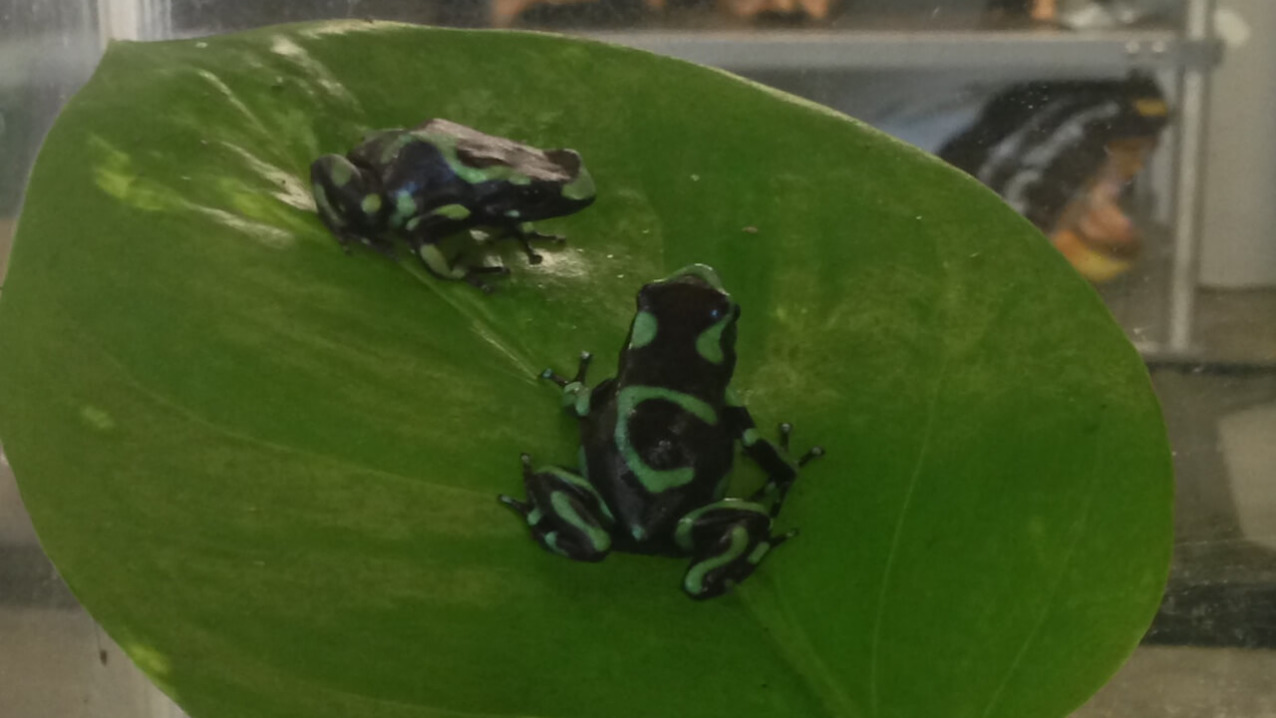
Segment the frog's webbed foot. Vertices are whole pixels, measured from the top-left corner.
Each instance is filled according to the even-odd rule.
[[[568,379],[558,374],[551,368],[547,368],[540,374],[540,378],[552,381],[563,390],[562,403],[565,410],[578,417],[582,417],[589,413],[589,399],[592,391],[585,384],[588,369],[593,357],[590,352],[585,351],[580,353],[578,368],[574,378]]]
[[[675,532],[677,545],[693,557],[683,579],[682,588],[692,599],[701,600],[716,597],[726,592],[752,574],[771,550],[798,534],[796,530],[771,536],[772,519],[767,508],[759,504],[739,499],[724,499],[696,510],[680,519]]]
[[[586,351],[582,351],[579,356],[578,368],[575,376],[570,379],[564,377],[558,374],[551,368],[545,369],[540,375],[541,378],[552,381],[560,387],[565,389],[572,383],[584,383],[586,379],[588,369],[593,357],[592,353]]]
[[[824,455],[825,451],[821,446],[813,446],[796,461],[796,468],[788,463],[769,443],[746,433],[745,448],[768,472],[768,481],[748,499],[755,502],[773,498],[769,514],[773,517],[778,516],[789,491],[797,480],[798,470],[811,461]],[[779,425],[779,448],[785,454],[789,454],[792,424],[786,422]]]
[[[527,500],[523,502],[506,495],[500,495],[497,499],[522,516],[528,525],[533,538],[547,550],[573,560],[595,562],[603,560],[612,548],[610,530],[614,523],[613,516],[601,497],[584,478],[563,468],[550,466],[533,469],[530,456],[524,453],[521,457]]]

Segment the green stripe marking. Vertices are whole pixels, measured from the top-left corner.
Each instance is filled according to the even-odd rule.
[[[417,131],[412,134],[434,145],[450,168],[461,179],[472,184],[495,180],[505,180],[515,185],[525,186],[531,184],[531,178],[507,165],[498,164],[482,168],[473,167],[461,161],[458,154],[456,138],[450,135],[426,131]]]
[[[692,532],[698,519],[708,511],[720,510],[747,511],[769,516],[769,511],[764,505],[735,498],[728,498],[703,506],[685,514],[679,521],[675,530],[675,541],[684,551],[692,551],[694,547],[692,540]]]
[[[742,526],[738,524],[731,527],[730,535],[730,544],[726,551],[719,555],[694,564],[689,569],[684,579],[684,587],[690,594],[697,595],[703,592],[705,576],[711,571],[729,564],[733,562],[743,555],[749,543],[749,536],[747,530]]]
[[[630,440],[627,417],[632,417],[640,403],[653,400],[663,400],[671,402],[710,425],[717,424],[717,414],[711,405],[695,396],[659,387],[637,385],[624,388],[617,397],[617,415],[622,418],[616,422],[614,438],[625,463],[649,492],[658,493],[687,484],[695,478],[694,468],[690,466],[664,470],[655,469],[645,464]]]
[[[393,162],[403,147],[418,139],[410,133],[405,132],[398,135],[383,147],[380,160],[384,164],[389,164]]]
[[[760,563],[764,556],[768,553],[771,548],[771,543],[763,541],[757,545],[747,558],[750,563],[756,565]]]
[[[561,481],[572,485],[591,495],[597,503],[597,507],[609,521],[615,521],[613,516],[606,504],[596,490],[586,479],[573,473],[557,467],[550,466],[539,469],[535,473],[548,473]],[[582,448],[582,464],[583,462],[583,446]]]
[[[722,333],[729,323],[734,321],[734,314],[729,314],[702,332],[698,337],[696,343],[696,350],[706,360],[714,364],[722,364],[724,357],[722,342]]]
[[[597,552],[605,552],[609,550],[611,545],[610,535],[600,527],[586,520],[578,513],[566,494],[560,491],[556,491],[551,494],[551,504],[556,514],[561,517],[578,530],[586,535]]]

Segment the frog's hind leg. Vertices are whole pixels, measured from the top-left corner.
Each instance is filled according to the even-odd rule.
[[[443,279],[462,280],[488,294],[494,292],[494,287],[483,280],[484,276],[507,276],[511,271],[503,265],[460,264],[453,262],[438,245],[439,240],[465,229],[468,211],[458,205],[445,205],[425,214],[410,218],[405,224],[406,238],[413,253],[430,273]]]
[[[692,599],[701,600],[719,596],[752,574],[771,550],[796,535],[796,531],[773,536],[770,511],[763,505],[739,499],[729,498],[701,507],[680,519],[674,534],[678,547],[692,556],[692,562],[684,575],[682,588]]]
[[[611,529],[614,524],[614,518],[602,498],[584,478],[561,467],[543,467],[533,470],[530,455],[521,456],[527,499],[522,501],[501,494],[498,499],[523,517],[528,525],[533,538],[547,550],[573,560],[595,562],[603,560],[611,549]]]
[[[321,219],[348,254],[352,243],[363,244],[393,257],[393,249],[389,243],[376,238],[376,226],[384,212],[377,188],[371,186],[366,174],[346,157],[334,154],[318,157],[310,167],[311,185],[317,211]]]
[[[553,382],[563,390],[562,399],[562,405],[568,413],[578,417],[583,417],[589,413],[589,400],[593,391],[585,384],[589,365],[593,357],[590,352],[585,351],[580,353],[578,368],[574,378],[568,379],[558,374],[551,368],[546,368],[539,377]]]

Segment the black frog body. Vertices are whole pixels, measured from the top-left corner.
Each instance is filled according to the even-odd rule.
[[[536,468],[524,457],[525,502],[502,495],[501,500],[524,516],[534,538],[549,550],[577,560],[598,561],[612,550],[693,558],[683,580],[683,590],[694,599],[718,596],[753,572],[768,552],[794,534],[771,535],[771,526],[800,467],[823,451],[817,447],[795,462],[786,458],[789,425],[782,425],[780,447],[760,437],[751,417],[729,386],[736,362],[735,345],[740,308],[724,290],[714,270],[695,264],[643,287],[615,376],[590,389],[584,383],[590,355],[583,355],[577,375],[569,380],[549,370],[542,375],[562,386],[564,407],[579,420],[582,449],[579,472],[555,466]],[[737,442],[768,473],[768,482],[748,500],[725,497]]]
[[[439,277],[467,280],[485,287],[475,276],[486,273],[504,273],[505,267],[458,266],[437,246],[441,239],[475,227],[489,227],[521,242],[531,264],[542,260],[530,246],[529,239],[563,239],[535,232],[530,222],[572,214],[592,204],[595,194],[593,180],[577,153],[569,149],[542,150],[441,119],[433,119],[411,130],[394,129],[372,132],[346,155],[324,155],[311,165],[312,187],[319,215],[342,244],[361,243],[390,253],[393,235],[402,236],[427,269]]]

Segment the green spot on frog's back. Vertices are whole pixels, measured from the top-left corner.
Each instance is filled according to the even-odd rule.
[[[655,316],[651,312],[641,311],[635,317],[632,327],[629,349],[639,349],[651,343],[657,334],[658,322]]]
[[[395,213],[400,220],[413,216],[417,213],[417,204],[413,196],[407,192],[399,192],[395,198]]]
[[[701,333],[697,339],[696,344],[697,353],[707,361],[714,364],[720,364],[724,359],[724,352],[721,344],[722,334],[725,328],[734,320],[733,316],[728,315],[717,322]]]
[[[469,217],[471,213],[469,209],[463,205],[454,203],[441,206],[431,211],[431,215],[435,215],[454,220],[463,220]]]
[[[343,158],[337,158],[336,160],[328,164],[329,172],[329,177],[335,186],[340,187],[349,183],[354,175],[354,168],[352,164]]]

